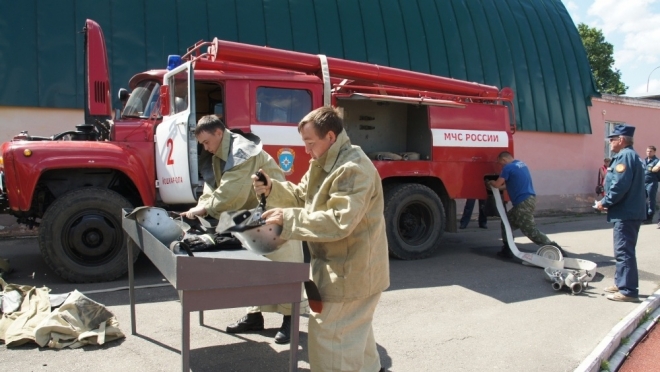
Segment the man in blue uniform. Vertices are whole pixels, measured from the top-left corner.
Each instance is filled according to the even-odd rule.
[[[658,182],[660,179],[660,160],[655,156],[656,150],[656,146],[647,146],[646,153],[647,157],[644,161],[645,173],[645,180],[644,178],[647,201],[647,217],[645,221],[646,224],[651,224],[655,213],[656,203],[656,197],[658,189]]]
[[[518,228],[532,241],[539,246],[552,245],[560,249],[560,250],[565,257],[565,253],[556,242],[552,241],[543,233],[538,230],[535,224],[533,214],[535,210],[536,200],[531,175],[527,166],[524,162],[515,159],[511,153],[504,151],[498,155],[498,163],[504,166],[498,179],[489,181],[488,184],[499,189],[506,189],[513,205],[513,207],[506,213],[512,232]],[[513,254],[508,245],[504,224],[502,222],[501,227],[501,233],[503,244],[501,251],[497,255],[504,258],[513,258]]]
[[[636,260],[636,244],[640,227],[646,216],[646,192],[644,186],[644,169],[643,162],[633,148],[633,135],[636,127],[617,124],[609,137],[611,151],[617,154],[612,159],[605,178],[605,196],[595,205],[598,210],[607,210],[607,219],[614,224],[613,229],[613,241],[614,255],[616,260],[615,285],[606,287],[605,292],[613,293],[606,298],[614,301],[625,302],[638,302],[638,272]]]

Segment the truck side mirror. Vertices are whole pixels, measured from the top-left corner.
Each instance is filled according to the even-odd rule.
[[[168,116],[170,113],[169,85],[162,85],[160,88],[160,106],[161,116]]]
[[[130,93],[124,88],[120,88],[118,92],[118,97],[121,103],[125,104],[130,96]]]

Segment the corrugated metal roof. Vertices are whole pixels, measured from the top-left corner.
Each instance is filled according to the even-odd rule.
[[[586,56],[576,28],[560,0],[158,0],[97,0],[93,2],[62,0],[55,2],[33,1],[3,2],[0,25],[0,104],[11,106],[82,107],[82,36],[76,34],[87,17],[96,20],[103,27],[110,54],[113,90],[125,85],[132,74],[148,69],[164,67],[167,54],[182,53],[197,40],[217,38],[369,62],[503,87],[509,85],[515,92],[518,129],[554,132],[591,133],[587,109],[591,96],[598,96]]]

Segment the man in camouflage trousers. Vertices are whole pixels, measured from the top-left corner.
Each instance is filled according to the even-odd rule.
[[[503,166],[502,172],[497,180],[488,182],[490,185],[499,189],[506,189],[514,207],[506,213],[512,231],[519,228],[525,236],[539,246],[552,245],[557,247],[564,253],[556,242],[551,241],[546,235],[538,230],[535,224],[533,214],[535,210],[536,199],[531,177],[531,175],[526,164],[521,161],[514,159],[511,153],[504,151],[498,155],[498,163]],[[498,256],[506,258],[512,258],[513,254],[509,247],[503,222],[501,225],[501,232],[503,243],[502,250],[498,252]]]

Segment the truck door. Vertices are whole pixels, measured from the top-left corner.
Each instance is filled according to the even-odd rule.
[[[163,119],[156,129],[156,159],[157,185],[162,201],[168,204],[184,204],[196,202],[195,191],[199,184],[197,164],[197,143],[194,135],[195,125],[195,93],[193,68],[190,61],[168,72],[164,77],[163,86],[169,86],[169,97],[160,99],[169,99],[170,112]]]
[[[298,132],[297,123],[314,108],[322,105],[322,84],[316,83],[311,84],[307,83],[294,82],[250,81],[252,109],[251,114],[251,132],[260,137],[265,151],[269,153],[280,166],[288,180],[298,182],[307,171],[310,157],[305,151],[304,144]]]

